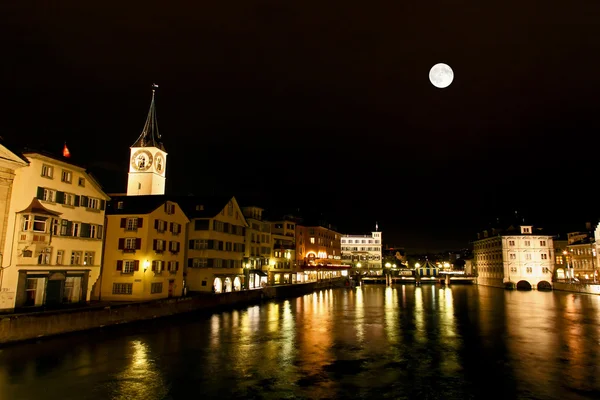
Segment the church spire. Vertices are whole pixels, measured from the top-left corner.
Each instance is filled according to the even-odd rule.
[[[150,107],[146,121],[143,129],[141,134],[132,147],[155,147],[159,149],[164,151],[164,147],[161,141],[161,137],[159,133],[158,129],[155,106],[155,90],[159,86],[153,83],[152,88],[152,98]]]

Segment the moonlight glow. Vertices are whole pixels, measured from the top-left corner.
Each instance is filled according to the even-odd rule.
[[[446,64],[442,63],[438,63],[432,67],[429,73],[429,78],[431,82],[435,87],[440,88],[445,88],[449,86],[452,82],[454,78],[454,74],[452,69]]]

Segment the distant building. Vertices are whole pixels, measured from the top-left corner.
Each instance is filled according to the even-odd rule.
[[[272,253],[269,268],[269,283],[273,285],[303,282],[304,277],[301,268],[298,268],[297,260],[296,241],[296,222],[291,218],[283,218],[280,220],[270,221],[271,227],[271,235],[273,242]]]
[[[335,231],[331,225],[323,226],[315,225],[305,226],[297,224],[296,226],[297,254],[296,258],[299,269],[303,270],[303,278],[298,280],[304,282],[333,278],[347,275],[351,266],[342,264],[341,255],[341,234]]]
[[[545,234],[531,225],[511,225],[505,230],[492,229],[478,234],[478,239],[473,242],[473,267],[478,276],[477,282],[481,285],[501,287],[534,288],[551,288],[552,276],[555,258],[554,251],[553,236]]]
[[[245,236],[245,243],[244,266],[248,270],[248,288],[252,288],[261,287],[264,283],[266,286],[269,268],[269,264],[272,254],[273,242],[271,236],[271,224],[267,221],[263,221],[263,215],[264,209],[254,206],[242,207],[242,209],[247,225]]]
[[[0,305],[0,309],[9,309],[40,306],[52,306],[64,303],[78,303],[90,300],[93,288],[99,277],[104,233],[104,218],[107,196],[96,181],[83,167],[70,162],[67,158],[35,151],[27,151],[22,154],[29,163],[27,167],[11,156],[7,162],[16,166],[11,190],[6,223],[2,223],[4,235]],[[3,173],[10,175],[10,170]]]
[[[107,210],[106,236],[101,284],[100,299],[114,301],[149,300],[182,296],[184,288],[185,244],[185,236],[189,220],[183,212],[177,202],[170,200],[165,196],[156,195],[116,197],[112,199]]]
[[[372,275],[382,275],[383,271],[382,256],[382,232],[375,231],[368,235],[342,235],[341,240],[341,246],[342,262],[352,266],[352,274]]]

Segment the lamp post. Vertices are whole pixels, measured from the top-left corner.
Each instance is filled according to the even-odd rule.
[[[563,254],[565,257],[567,268],[567,273],[566,271],[568,283],[569,282],[570,284],[572,281],[571,272],[571,268],[569,264],[569,260],[568,253],[565,249],[563,252]]]

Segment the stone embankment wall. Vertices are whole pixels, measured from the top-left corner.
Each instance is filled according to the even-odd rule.
[[[595,294],[597,295],[600,294],[600,284],[584,284],[570,283],[555,282],[553,285],[554,290],[574,292],[580,293]]]
[[[142,302],[120,304],[105,306],[91,306],[75,309],[24,314],[11,314],[0,317],[0,344],[4,344],[79,331],[175,315],[194,311],[215,309],[255,303],[265,300],[298,296],[309,293],[315,290],[343,285],[346,281],[341,279],[336,281],[300,284],[269,287],[263,289],[217,294],[201,294],[184,297]]]

